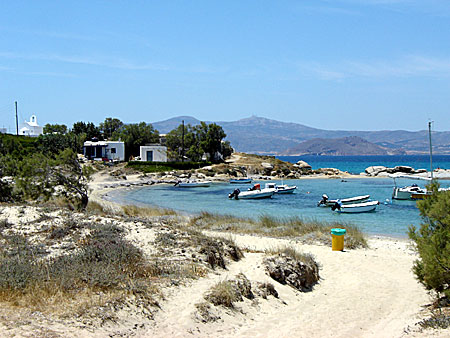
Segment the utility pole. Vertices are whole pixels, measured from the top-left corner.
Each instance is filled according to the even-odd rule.
[[[184,162],[184,120],[182,120],[182,162]]]
[[[432,121],[430,121],[428,122],[429,132],[429,138],[430,156],[430,166],[431,178],[433,181],[433,173],[432,156],[432,146],[431,133],[431,129]]]
[[[17,105],[17,101],[15,101],[15,106],[16,122],[16,133],[17,137],[19,135],[18,124],[18,112]]]

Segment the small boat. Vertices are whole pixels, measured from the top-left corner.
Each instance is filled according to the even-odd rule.
[[[298,188],[295,186],[281,185],[277,185],[276,190],[277,188],[277,193],[282,194],[290,194],[294,193],[294,191]]]
[[[425,198],[427,198],[433,195],[434,194],[430,191],[427,191],[427,189],[422,190],[424,191],[419,192],[415,192],[411,193],[411,199],[414,200],[421,200]],[[450,191],[450,188],[440,188],[439,187],[438,192],[449,191]]]
[[[177,181],[179,182],[175,183],[175,186],[187,188],[194,187],[209,187],[211,183],[211,181]]]
[[[379,201],[369,201],[360,203],[348,204],[341,204],[339,200],[332,206],[332,210],[341,213],[359,213],[370,212],[375,211],[376,207],[379,205]]]
[[[282,184],[283,185],[278,185],[275,183],[270,182],[265,184],[265,188],[269,188],[274,189],[277,191],[274,193],[283,194],[292,194],[298,188],[295,186],[290,186]]]
[[[334,205],[335,205],[339,200],[341,204],[350,204],[361,203],[367,201],[370,197],[370,195],[365,195],[357,196],[349,198],[339,199],[330,200],[326,194],[322,194],[322,200],[319,201],[317,205],[318,206],[330,207]]]
[[[395,186],[393,190],[392,197],[393,199],[400,200],[410,200],[414,199],[413,195],[422,195],[427,194],[427,190],[418,186],[417,184],[414,184],[410,186],[400,187]]]
[[[252,183],[252,179],[250,178],[239,178],[235,179],[230,179],[229,182],[231,184],[248,184]]]
[[[237,200],[238,199],[256,199],[271,198],[276,191],[276,189],[271,188],[267,188],[261,189],[260,184],[255,184],[254,186],[247,191],[240,191],[240,189],[236,189],[231,193],[227,196],[231,199],[233,198]]]

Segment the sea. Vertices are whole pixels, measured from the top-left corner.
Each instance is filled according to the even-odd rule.
[[[298,217],[305,220],[356,225],[367,234],[402,238],[406,238],[408,229],[412,225],[418,227],[423,221],[414,201],[400,201],[392,200],[393,180],[388,178],[315,179],[303,179],[283,181],[277,180],[271,181],[279,184],[283,183],[297,186],[296,192],[291,195],[274,195],[272,199],[252,200],[230,200],[227,195],[236,188],[246,190],[250,185],[232,185],[228,183],[214,183],[208,188],[181,188],[167,184],[109,192],[107,198],[123,204],[150,205],[173,209],[185,214],[195,214],[204,211],[220,214],[226,214],[243,217],[257,218],[266,215],[278,218]],[[356,174],[363,172],[368,166],[379,165],[390,167],[401,165],[411,166],[416,169],[430,167],[429,157],[425,156],[311,156],[293,157],[279,156],[281,160],[292,162],[302,160],[310,164],[313,169],[329,167]],[[381,203],[374,212],[357,214],[340,214],[324,207],[316,207],[323,194],[327,194],[332,199],[370,194],[372,200],[377,200]],[[450,169],[450,156],[433,156],[433,168]],[[397,179],[396,185],[403,186],[415,183],[423,187],[427,182]],[[441,186],[450,188],[450,180],[441,180]],[[254,181],[263,185],[268,181]]]

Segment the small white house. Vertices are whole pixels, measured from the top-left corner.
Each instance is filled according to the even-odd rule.
[[[144,146],[140,146],[140,155],[141,161],[156,162],[167,162],[167,148],[166,146],[158,145],[146,145]]]
[[[32,136],[36,137],[42,134],[43,134],[43,127],[38,125],[37,121],[37,117],[33,114],[30,119],[30,121],[24,121],[24,123],[21,123],[19,127],[19,135]]]
[[[83,153],[86,158],[98,160],[102,160],[125,161],[125,146],[124,142],[118,141],[85,141],[83,147]]]

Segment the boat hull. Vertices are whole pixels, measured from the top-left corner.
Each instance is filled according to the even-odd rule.
[[[412,200],[416,198],[412,196],[422,196],[426,193],[427,195],[426,190],[411,186],[412,187],[405,187],[401,188],[397,187],[394,187],[392,197],[392,199],[401,200]]]
[[[377,201],[369,201],[371,202],[357,203],[353,204],[341,205],[339,209],[338,207],[335,211],[339,213],[362,213],[371,212],[375,211],[380,202]]]
[[[340,203],[343,205],[350,204],[362,203],[367,201],[370,197],[370,195],[363,195],[361,196],[352,197],[350,198],[340,199]],[[334,200],[328,200],[324,203],[323,204],[321,200],[318,205],[319,206],[326,207],[330,207],[334,205],[339,201],[336,199]]]
[[[279,194],[293,194],[294,192],[297,188],[296,186],[292,186],[294,187],[281,188],[280,190],[280,187],[277,187],[277,189],[276,193]]]
[[[252,179],[230,179],[229,182],[231,184],[250,184],[252,183]]]
[[[199,182],[191,183],[193,182],[186,183],[182,183],[184,182],[180,183],[176,186],[183,188],[187,188],[204,187],[208,187],[210,186],[210,182]]]
[[[240,192],[238,195],[238,199],[258,199],[271,198],[275,192],[275,190],[273,189],[264,189],[260,190],[248,191]]]

